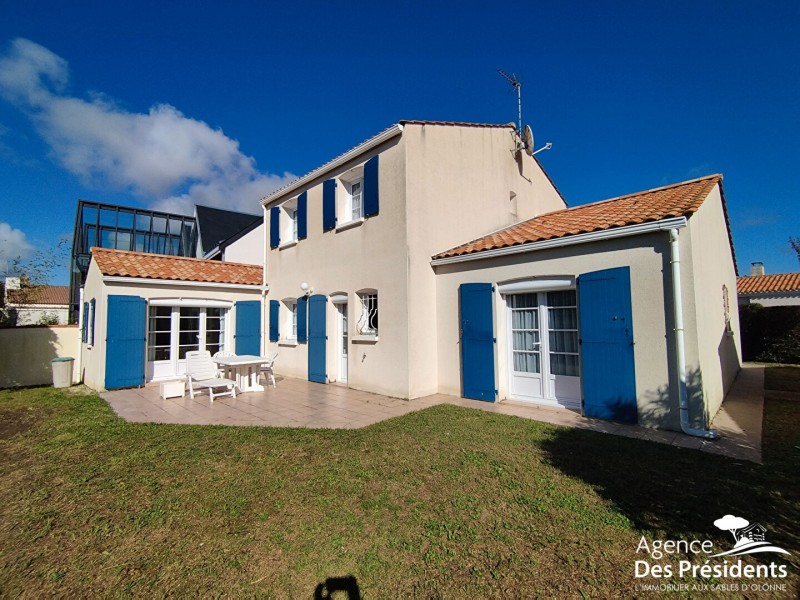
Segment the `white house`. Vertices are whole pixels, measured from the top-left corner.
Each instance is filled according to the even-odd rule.
[[[267,252],[269,346],[282,352],[276,369],[286,375],[405,398],[444,392],[487,401],[508,400],[579,408],[587,415],[703,434],[739,369],[738,314],[729,307],[736,289],[736,270],[720,175],[716,175],[570,209],[537,161],[520,150],[520,140],[513,125],[402,121],[263,199]]]

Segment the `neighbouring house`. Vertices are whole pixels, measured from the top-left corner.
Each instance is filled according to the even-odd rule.
[[[91,258],[82,295],[80,368],[83,382],[95,389],[110,389],[138,386],[150,381],[174,379],[185,374],[185,353],[192,350],[224,351],[258,355],[262,353],[262,320],[263,268],[259,266],[183,257],[96,248],[91,248]]]
[[[675,430],[704,428],[717,411],[740,366],[738,313],[729,307],[736,288],[736,269],[720,174],[570,209],[536,159],[526,154],[514,126],[404,120],[261,200],[268,247],[266,266],[269,348],[281,351],[276,370],[285,375],[404,398],[443,393],[488,401],[505,400],[580,408],[586,415]]]
[[[3,299],[9,322],[17,326],[44,324],[56,325],[67,323],[69,314],[69,286],[32,285],[25,282],[24,278],[14,277],[6,277],[3,293]]]
[[[198,227],[198,237],[197,258],[224,260],[224,251],[234,241],[242,238],[248,234],[253,234],[248,238],[254,242],[246,247],[253,252],[243,252],[240,261],[228,259],[229,262],[244,262],[250,264],[261,264],[263,233],[259,228],[263,223],[263,217],[259,215],[238,212],[199,205],[195,205],[195,217]]]
[[[800,272],[773,274],[765,274],[761,263],[754,263],[749,276],[742,276],[737,279],[738,305],[758,304],[765,306],[800,306]]]

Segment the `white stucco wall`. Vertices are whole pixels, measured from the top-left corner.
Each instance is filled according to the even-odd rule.
[[[255,265],[262,265],[263,261],[263,249],[265,241],[264,233],[265,229],[263,223],[234,242],[224,248],[224,261]]]
[[[53,305],[26,304],[28,305],[9,305],[8,308],[13,309],[16,314],[16,326],[33,325],[38,325],[41,319],[46,316],[48,317],[55,316],[58,320],[58,324],[67,324],[69,315],[68,307],[65,306]]]
[[[693,321],[696,332],[696,363],[687,365],[687,369],[698,373],[709,420],[715,415],[740,369],[741,363],[741,342],[736,293],[736,272],[727,232],[720,188],[716,186],[696,213],[689,219],[688,232],[691,242],[691,259],[693,275],[687,282],[688,292],[693,296],[693,303],[688,304],[687,311],[694,310]],[[726,333],[726,317],[723,295],[723,285],[726,288],[731,334]],[[708,422],[694,424],[707,426]]]
[[[739,305],[752,304],[759,304],[765,307],[776,306],[796,306],[800,305],[800,292],[778,292],[774,293],[739,295],[738,299]]]
[[[61,325],[57,326],[25,327],[0,328],[0,388],[52,384],[52,372],[51,359],[63,357],[77,358],[80,347],[80,332],[75,325]],[[77,383],[79,379],[78,365],[76,360],[73,364],[73,382]]]

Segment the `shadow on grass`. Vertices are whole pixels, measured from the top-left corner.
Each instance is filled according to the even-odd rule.
[[[340,577],[328,578],[323,582],[317,585],[314,594],[314,600],[328,600],[335,597],[340,598],[346,597],[347,600],[361,600],[360,590],[355,577],[351,575],[344,577]],[[338,592],[343,592],[347,595],[335,594]]]
[[[700,452],[601,434],[588,435],[583,431],[563,429],[542,443],[548,462],[566,474],[586,482],[628,518],[639,531],[662,532],[668,538],[693,537],[700,539],[717,539],[723,544],[729,543],[713,525],[713,521],[729,513],[761,524],[768,529],[767,540],[791,551],[795,563],[800,540],[797,524],[800,520],[800,487],[797,476],[800,404],[770,398],[765,405],[764,438],[764,465],[758,465]],[[760,556],[756,560],[771,561],[773,556]]]

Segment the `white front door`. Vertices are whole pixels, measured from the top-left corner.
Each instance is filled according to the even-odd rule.
[[[579,406],[581,395],[580,382],[576,294],[574,290],[556,291],[507,295],[509,340],[509,361],[510,383],[509,398],[518,399],[575,407]]]
[[[344,383],[348,382],[348,334],[347,303],[336,304],[338,312],[338,334],[337,336],[338,342],[339,370],[338,381]]]

